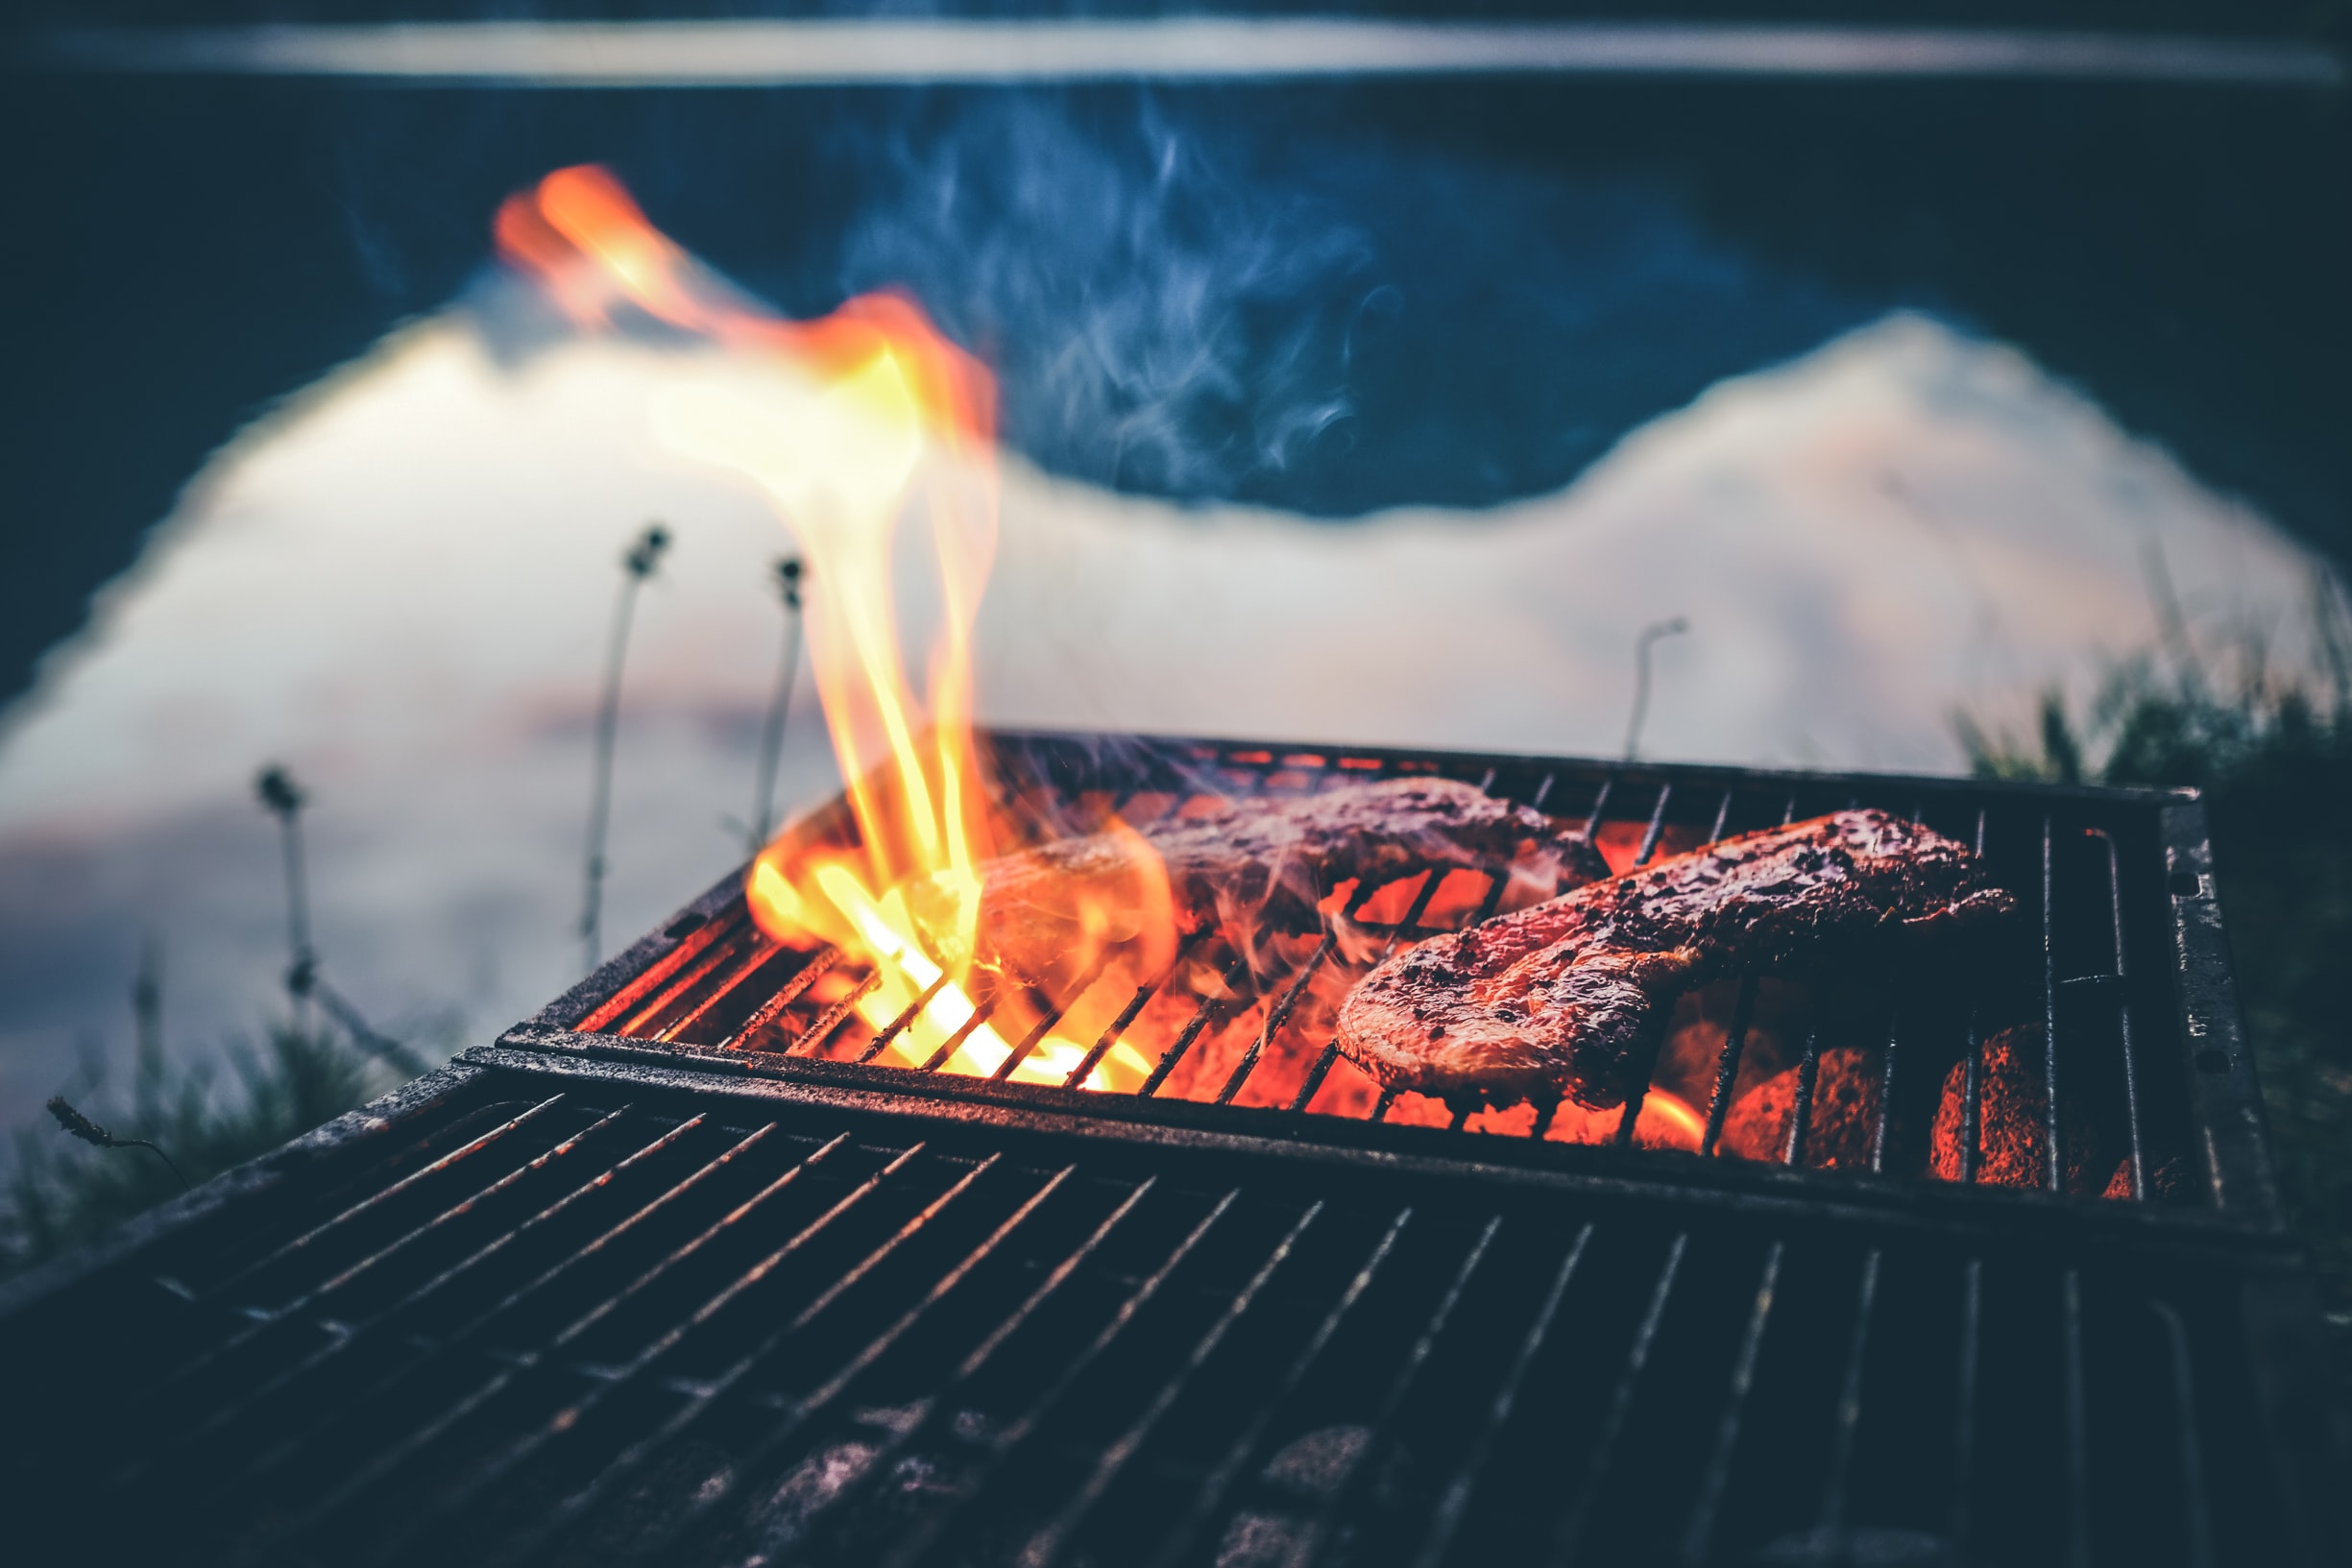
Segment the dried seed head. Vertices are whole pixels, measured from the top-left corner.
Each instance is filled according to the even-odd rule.
[[[101,1147],[115,1147],[118,1142],[108,1130],[93,1122],[69,1103],[62,1096],[57,1096],[47,1100],[47,1108],[64,1132],[80,1140]]]

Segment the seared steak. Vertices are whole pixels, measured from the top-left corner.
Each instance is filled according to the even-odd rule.
[[[1646,1073],[1676,997],[1740,965],[1769,971],[1854,956],[1872,940],[1976,924],[2011,913],[2015,900],[1993,886],[1965,846],[1880,810],[1854,810],[1734,837],[1411,948],[1374,968],[1341,1009],[1339,1047],[1390,1087],[1438,1096],[1477,1094],[1494,1103],[1570,1097],[1593,1109],[1618,1105]]]
[[[1375,886],[1429,868],[1501,871],[1508,866],[1540,898],[1609,876],[1598,851],[1561,822],[1461,782],[1439,778],[1401,778],[1336,787],[1305,797],[1243,799],[1145,828],[1055,840],[984,864],[979,924],[981,957],[1035,979],[1080,939],[1084,925],[1106,910],[1133,909],[1154,856],[1163,868],[1179,935],[1221,923],[1239,949],[1253,951],[1261,935],[1317,929],[1317,905],[1351,879]],[[938,886],[916,885],[909,902],[928,939],[941,937],[949,923]]]

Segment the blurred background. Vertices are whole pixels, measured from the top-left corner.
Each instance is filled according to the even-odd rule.
[[[644,424],[647,392],[684,347],[651,326],[582,334],[495,257],[497,205],[559,166],[602,163],[712,277],[798,318],[877,287],[906,290],[999,377],[1004,492],[999,558],[978,632],[981,717],[1006,724],[1613,756],[1628,747],[1637,642],[1658,628],[1643,755],[1724,762],[2202,784],[2214,793],[2222,886],[2291,1203],[2352,1308],[2352,1049],[2338,987],[2352,925],[2352,622],[2340,572],[2352,550],[2352,167],[2340,5],[1882,6],[1452,7],[1435,31],[1397,7],[1224,9],[1169,32],[1147,8],[58,4],[24,8],[7,44],[5,529],[0,615],[0,1091],[8,1265],[31,1262],[177,1189],[159,1167],[63,1142],[41,1106],[61,1093],[121,1135],[155,1138],[200,1179],[529,1014],[583,974],[580,872],[617,595],[636,583],[613,749],[602,950],[611,953],[742,860],[759,816],[763,737],[792,620],[774,567],[794,544],[754,498],[660,457]],[[772,799],[804,808],[839,786],[803,672]],[[667,543],[633,576],[622,556],[657,522]]]

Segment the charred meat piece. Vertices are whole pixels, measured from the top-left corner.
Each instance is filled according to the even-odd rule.
[[[1233,799],[1208,814],[1188,815],[1148,827],[1054,840],[984,864],[978,929],[982,957],[1031,977],[1041,977],[1104,910],[1133,909],[1161,866],[1179,936],[1220,924],[1243,950],[1253,949],[1260,934],[1315,929],[1320,901],[1351,879],[1374,886],[1432,868],[1504,871],[1534,885],[1538,899],[1609,876],[1598,851],[1566,825],[1462,782],[1439,778],[1403,778],[1336,787],[1307,797]],[[946,910],[918,884],[909,901],[928,938],[940,933]]]
[[[1868,1170],[1876,1135],[1882,1073],[1868,1051],[1838,1047],[1822,1052],[1818,1060],[1802,1165],[1818,1169]],[[1726,1153],[1748,1160],[1771,1163],[1785,1162],[1800,1070],[1792,1067],[1758,1084],[1737,1098],[1725,1120],[1720,1146]]]
[[[1618,1105],[1647,1073],[1673,1002],[1681,993],[1739,966],[1770,971],[1870,956],[1873,944],[1942,929],[1972,927],[2011,913],[2015,899],[1995,887],[1964,845],[1878,810],[1853,810],[1735,837],[1410,948],[1372,970],[1341,1009],[1339,1047],[1389,1087],[1438,1096],[1478,1093],[1494,1103],[1570,1097],[1593,1109]]]

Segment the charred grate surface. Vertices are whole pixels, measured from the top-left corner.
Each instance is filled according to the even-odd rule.
[[[179,1562],[1245,1565],[1869,1561],[2166,1564],[2336,1560],[2319,1513],[2339,1472],[2290,1344],[2302,1283],[2282,1243],[2207,1216],[2162,1224],[2129,1206],[1962,1205],[1828,1205],[1785,1173],[1782,1191],[1701,1202],[1677,1188],[1417,1161],[1355,1161],[1219,1133],[1153,1144],[1099,1135],[1079,1117],[922,1113],[808,1087],[491,1050],[351,1119],[0,1306],[0,1393],[13,1429],[10,1518],[66,1545]]]
[[[1506,869],[1418,873],[1385,886],[1331,888],[1322,927],[1253,969],[1214,930],[1192,941],[1168,972],[1094,1008],[1113,1020],[1075,1067],[1044,1073],[1030,1049],[1094,985],[1130,984],[1094,971],[1054,990],[1011,979],[977,985],[975,1025],[1010,1008],[1037,1021],[992,1077],[1077,1090],[1111,1049],[1147,1040],[1149,1071],[1133,1098],[1256,1106],[1296,1126],[1299,1113],[1559,1143],[1652,1143],[1643,1098],[1654,1092],[1665,1129],[1707,1156],[1968,1184],[2036,1185],[2083,1196],[2228,1209],[2254,1223],[2275,1219],[2270,1171],[2248,1112],[2258,1103],[2229,989],[2201,809],[2190,794],[1995,785],[1944,779],[1836,776],[1251,743],[1005,735],[989,737],[1008,815],[1078,832],[1112,814],[1147,823],[1209,794],[1296,796],[1379,777],[1442,774],[1582,826],[1617,872],[1754,829],[1862,805],[1896,812],[1976,847],[2022,912],[1989,949],[1924,954],[1906,968],[1731,978],[1684,999],[1644,1097],[1612,1111],[1388,1093],[1335,1049],[1328,999],[1394,947],[1491,915],[1504,892]],[[513,1044],[645,1059],[725,1060],[788,1075],[817,1065],[862,1066],[968,1093],[948,1064],[960,1038],[892,1071],[889,1050],[926,999],[877,1028],[856,1013],[874,977],[852,954],[779,947],[756,929],[732,880],[510,1037]]]

